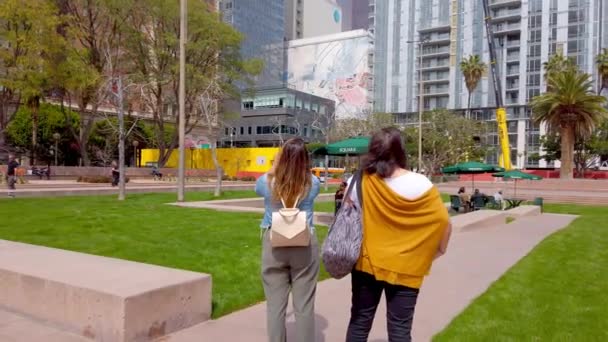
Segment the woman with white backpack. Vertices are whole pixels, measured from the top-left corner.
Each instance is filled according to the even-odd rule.
[[[271,171],[259,178],[256,183],[256,193],[264,198],[265,212],[261,226],[263,235],[261,272],[264,290],[267,302],[267,333],[269,342],[286,342],[285,319],[289,293],[292,293],[296,323],[295,332],[297,341],[310,342],[315,340],[315,320],[314,307],[316,288],[320,262],[318,244],[313,225],[313,205],[320,189],[320,180],[311,173],[309,154],[302,139],[296,138],[286,141],[275,161]]]

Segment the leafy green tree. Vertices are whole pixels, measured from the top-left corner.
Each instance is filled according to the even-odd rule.
[[[598,160],[603,160],[608,159],[608,120],[604,120],[588,138],[582,139],[576,139],[574,147],[574,155],[573,160],[577,173],[580,177],[584,176],[585,171]],[[540,138],[543,154],[538,156],[538,160],[542,159],[548,162],[556,161],[561,159],[561,146],[559,134],[554,134],[550,133]]]
[[[56,84],[60,101],[77,108],[81,116],[80,126],[69,131],[76,141],[82,158],[82,164],[90,165],[89,150],[89,140],[96,122],[99,118],[99,108],[104,105],[102,97],[104,84],[107,80],[104,76],[108,71],[108,63],[114,56],[113,52],[121,50],[124,40],[120,39],[127,15],[132,9],[133,1],[129,0],[53,0],[66,20],[60,31],[69,43],[64,52],[60,66],[57,73]]]
[[[31,136],[33,128],[33,117],[29,107],[21,107],[16,113],[6,129],[7,142],[23,153],[30,153],[32,149],[37,148],[37,153],[41,158],[46,159],[54,157],[50,152],[54,147],[55,143],[54,134],[59,133],[60,135],[58,157],[65,162],[68,162],[76,159],[77,151],[72,150],[75,146],[74,141],[71,136],[64,134],[72,127],[77,127],[79,118],[75,112],[69,111],[67,121],[59,106],[46,103],[42,103],[39,109],[39,121],[37,127],[38,142],[35,148],[32,143]]]
[[[164,165],[178,144],[178,132],[174,131],[169,143],[165,142],[168,126],[178,126],[179,50],[179,13],[178,2],[161,0],[142,0],[137,2],[127,19],[129,27],[125,54],[133,64],[131,78],[142,85],[141,110],[152,114],[156,141],[160,152],[159,165]],[[236,84],[247,85],[252,76],[260,72],[263,64],[257,60],[242,60],[240,53],[242,35],[229,25],[221,21],[217,13],[212,13],[205,2],[197,0],[189,0],[188,5],[188,42],[186,48],[186,133],[190,132],[196,125],[202,124],[207,125],[201,113],[201,97],[210,86],[219,87],[220,91],[213,91],[214,96],[229,97],[237,94]],[[218,128],[222,118],[215,118],[209,123]]]
[[[21,104],[26,104],[30,109],[32,121],[31,139],[32,143],[31,154],[31,163],[35,164],[38,139],[39,110],[40,102],[52,82],[51,77],[56,66],[56,61],[54,57],[64,46],[64,41],[57,31],[61,21],[58,10],[51,1],[44,0],[3,0],[0,4],[0,41],[4,43],[0,53],[0,111],[0,129],[4,129]]]
[[[439,173],[442,167],[467,160],[478,160],[484,158],[484,149],[479,139],[483,131],[482,122],[468,119],[447,110],[436,110],[423,113],[422,142],[422,165],[417,165],[418,153],[418,127],[410,127],[405,130],[404,136],[410,167],[417,169],[423,169],[428,176]]]

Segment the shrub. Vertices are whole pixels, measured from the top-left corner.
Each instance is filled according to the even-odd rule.
[[[244,176],[240,178],[241,181],[245,181],[249,182],[256,181],[256,178],[253,176]]]
[[[82,176],[78,177],[77,182],[86,183],[93,183],[97,184],[108,183],[112,183],[112,177],[108,176]],[[130,179],[128,178],[130,177],[126,177],[124,182],[128,183]]]

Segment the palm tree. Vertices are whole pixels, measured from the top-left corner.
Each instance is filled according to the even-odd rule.
[[[598,90],[598,94],[601,94],[602,90],[608,87],[608,48],[604,48],[601,53],[597,55],[596,60],[597,68],[598,72],[598,76],[600,79],[600,85]]]
[[[593,92],[592,82],[588,74],[580,72],[574,67],[558,73],[550,72],[547,84],[548,91],[532,99],[530,105],[532,109],[535,123],[545,123],[549,132],[559,133],[561,141],[561,163],[560,178],[570,180],[573,176],[573,159],[575,140],[577,139],[589,137],[602,119],[606,117],[607,112],[604,106],[606,99],[602,96],[597,95]]]
[[[473,92],[476,88],[482,76],[486,69],[486,65],[481,59],[479,55],[471,55],[467,58],[465,58],[461,61],[460,66],[461,71],[463,74],[468,92],[467,113],[467,117],[470,117],[471,103],[471,97]]]

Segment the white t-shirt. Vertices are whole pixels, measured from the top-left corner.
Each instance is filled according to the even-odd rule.
[[[494,194],[494,197],[495,201],[499,202],[503,201],[503,195],[498,192]]]
[[[432,188],[433,186],[432,182],[424,175],[417,173],[408,171],[406,173],[394,178],[384,178],[384,180],[391,189],[398,194],[408,200],[414,200],[419,198]],[[350,194],[351,200],[356,203],[358,200],[356,189],[353,189]],[[352,176],[348,181],[349,187],[353,178]],[[352,184],[356,186],[356,183]]]

